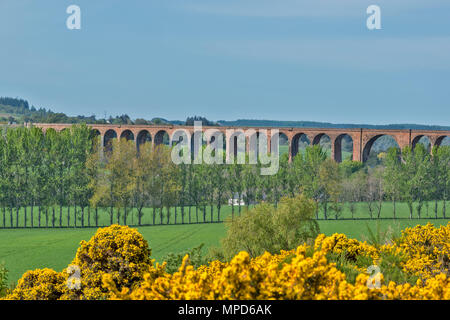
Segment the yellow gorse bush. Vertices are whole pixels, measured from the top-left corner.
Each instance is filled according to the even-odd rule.
[[[111,226],[99,229],[88,242],[82,240],[71,265],[76,268],[67,268],[59,273],[50,269],[27,271],[19,281],[18,285],[6,299],[109,299],[110,292],[102,286],[102,279],[104,274],[108,274],[117,288],[138,286],[144,275],[151,265],[149,244],[138,231],[127,226],[111,225]],[[79,287],[74,285],[78,281]]]
[[[26,272],[8,299],[64,299],[71,298],[94,299],[102,298],[115,299],[259,299],[450,299],[450,277],[448,267],[450,222],[446,225],[436,229],[432,224],[405,229],[400,237],[392,244],[377,247],[337,234],[331,236],[319,235],[312,245],[302,244],[295,249],[274,254],[266,253],[252,259],[247,252],[241,252],[228,262],[213,261],[196,269],[189,263],[189,257],[185,256],[177,272],[170,274],[165,271],[165,263],[159,264],[149,260],[149,248],[136,230],[118,226],[100,229],[90,241],[82,243],[73,264],[79,264],[81,271],[81,290],[72,290],[59,286],[67,280],[67,275],[46,269]],[[401,268],[406,272],[420,276],[415,284],[388,281],[380,274],[380,286],[372,290],[367,284],[370,277],[363,268],[357,269],[358,274],[354,282],[349,282],[343,272],[327,256],[332,253],[343,254],[350,262],[364,256],[377,265],[385,252],[401,256]]]

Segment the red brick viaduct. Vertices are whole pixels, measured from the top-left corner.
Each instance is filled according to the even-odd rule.
[[[326,135],[330,138],[331,144],[331,154],[332,158],[339,162],[342,160],[341,143],[344,136],[348,136],[352,139],[353,145],[353,160],[365,162],[368,158],[373,143],[380,137],[384,135],[389,135],[393,137],[400,148],[407,146],[412,146],[413,148],[422,137],[428,137],[432,146],[439,146],[445,137],[450,136],[450,131],[416,130],[410,130],[406,129],[398,130],[388,130],[353,128],[349,129],[317,128],[255,127],[213,127],[203,126],[202,131],[210,129],[223,133],[225,138],[227,130],[246,131],[249,129],[260,130],[266,130],[269,137],[272,130],[278,130],[279,134],[283,134],[287,137],[289,144],[289,153],[290,159],[298,153],[298,142],[300,138],[305,137],[313,144],[318,144],[323,136]],[[135,141],[138,148],[141,143],[150,142],[157,145],[163,143],[163,138],[166,133],[172,142],[173,133],[178,130],[184,130],[192,136],[194,130],[194,126],[158,125],[123,125],[101,124],[90,124],[89,126],[99,134],[103,145],[106,145],[111,139],[119,137]],[[58,131],[69,128],[72,124],[51,124],[37,123],[32,125],[41,128],[45,130],[52,128]],[[229,143],[225,143],[225,148],[228,148]]]

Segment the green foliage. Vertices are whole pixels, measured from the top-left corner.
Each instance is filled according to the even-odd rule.
[[[382,252],[377,266],[379,267],[380,271],[383,275],[385,284],[392,281],[398,284],[408,283],[412,285],[416,284],[418,277],[412,274],[405,272],[402,267],[402,263],[405,261],[404,257],[385,252]],[[347,258],[347,253],[345,252],[337,253],[332,252],[327,254],[327,259],[329,262],[336,263],[336,268],[344,273],[348,282],[355,284],[356,277],[360,274],[362,270],[367,270],[368,267],[374,264],[371,258],[363,255],[358,255],[355,261]]]
[[[8,273],[9,273],[5,266],[3,262],[1,263],[0,264],[0,297],[2,297],[6,295],[8,290]]]
[[[183,258],[187,255],[189,256],[189,260],[191,265],[196,268],[207,263],[207,260],[203,252],[204,243],[200,245],[185,251],[177,253],[169,253],[161,260],[166,262],[166,271],[171,274],[177,271],[181,265]]]
[[[400,237],[400,230],[399,225],[395,226],[394,225],[395,229],[391,226],[383,230],[378,220],[376,223],[375,230],[372,229],[367,222],[365,223],[367,234],[363,236],[364,240],[373,246],[378,248],[383,245],[388,244],[392,244],[396,239]]]
[[[227,220],[227,226],[228,228],[226,237],[222,241],[222,247],[224,259],[229,259],[240,251],[244,250],[248,252],[250,256],[255,257],[267,251],[271,253],[275,253],[281,250],[288,250],[296,247],[315,238],[319,232],[319,228],[317,223],[314,219],[314,215],[316,206],[314,202],[303,195],[299,195],[294,198],[289,198],[285,197],[281,199],[277,207],[266,203],[259,204],[252,209],[244,211],[243,215],[233,220]]]

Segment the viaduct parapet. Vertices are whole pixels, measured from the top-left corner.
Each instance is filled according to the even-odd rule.
[[[298,128],[276,127],[233,127],[211,126],[203,126],[201,130],[204,132],[209,129],[223,133],[225,138],[227,131],[235,130],[236,133],[245,132],[252,129],[258,132],[266,129],[268,137],[271,137],[276,130],[287,138],[289,149],[289,155],[290,159],[298,153],[298,142],[306,138],[312,145],[319,144],[322,137],[326,135],[330,138],[331,146],[331,157],[340,163],[342,159],[342,153],[341,146],[343,138],[347,136],[353,141],[353,160],[365,162],[368,158],[372,147],[375,141],[382,136],[388,135],[394,138],[400,148],[407,146],[414,147],[422,137],[428,137],[432,146],[439,146],[445,138],[450,136],[450,131],[430,130],[410,130],[406,129],[396,130],[369,129],[357,128],[342,129],[328,128]],[[171,144],[175,130],[183,130],[191,137],[194,133],[194,126],[160,125],[123,125],[101,124],[88,124],[101,138],[102,145],[106,146],[110,140],[118,137],[135,141],[137,148],[143,143],[151,142],[154,146],[164,143],[164,136],[168,137]],[[35,123],[33,126],[41,128],[45,131],[50,128],[59,131],[70,128],[73,124],[57,124]],[[228,154],[228,149],[231,144],[226,141],[225,146]],[[270,147],[270,138],[267,145]],[[245,143],[248,145],[248,138]]]

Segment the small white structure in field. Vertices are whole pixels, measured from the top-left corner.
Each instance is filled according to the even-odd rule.
[[[234,199],[229,199],[228,201],[228,205],[239,206],[239,199],[233,198]],[[240,204],[242,206],[246,205],[245,204],[244,200],[241,199]]]

